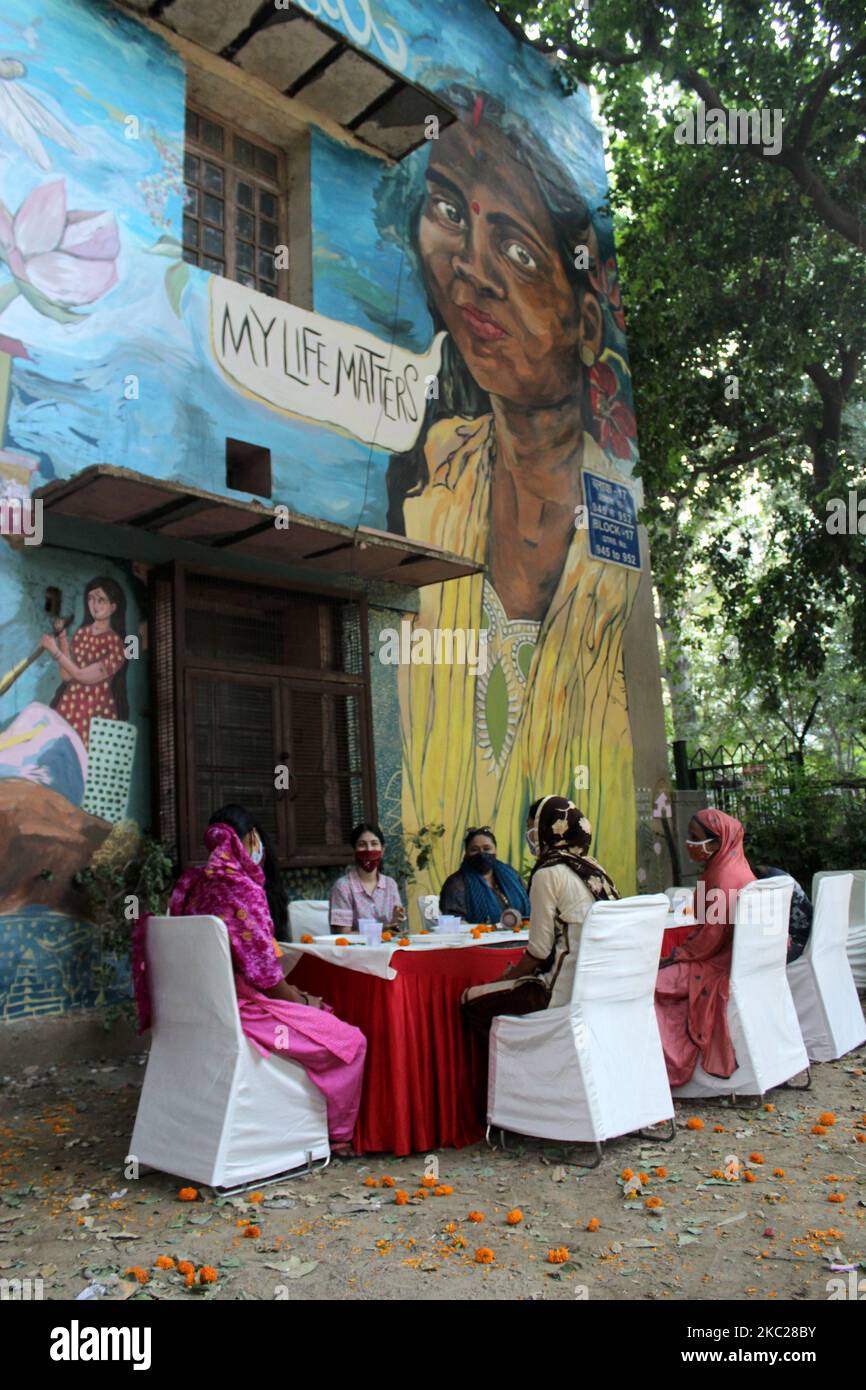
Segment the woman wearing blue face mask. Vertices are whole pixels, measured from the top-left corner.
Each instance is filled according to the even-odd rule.
[[[459,916],[472,923],[496,924],[500,921],[503,910],[508,907],[516,909],[522,918],[529,916],[529,898],[517,870],[497,859],[497,843],[492,830],[486,827],[468,829],[464,839],[464,857],[460,868],[446,879],[440,893],[440,914]]]

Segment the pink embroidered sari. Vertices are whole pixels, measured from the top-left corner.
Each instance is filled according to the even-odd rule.
[[[683,944],[672,952],[675,963],[659,970],[655,994],[655,1008],[671,1087],[681,1086],[691,1079],[698,1061],[709,1075],[727,1078],[736,1070],[737,1064],[727,1020],[736,897],[739,890],[755,879],[743,852],[743,826],[737,819],[711,808],[701,812],[695,817],[711,836],[720,839],[720,846],[701,877],[709,906],[706,922]]]
[[[224,921],[229,937],[242,1030],[262,1054],[277,1053],[300,1063],[327,1099],[329,1134],[335,1144],[350,1141],[361,1097],[366,1041],[361,1031],[337,1018],[329,1005],[319,1009],[271,997],[263,992],[283,981],[265,890],[263,869],[251,860],[234,831],[225,824],[210,826],[204,838],[210,855],[205,867],[191,868],[181,875],[172,894],[169,910],[172,916],[213,915]],[[133,941],[133,968],[141,1032],[151,1024],[151,1004],[146,962],[146,917],[137,921]]]

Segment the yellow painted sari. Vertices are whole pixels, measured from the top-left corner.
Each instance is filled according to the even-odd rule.
[[[587,530],[576,528],[551,605],[541,623],[508,620],[483,574],[423,588],[414,627],[427,630],[488,627],[488,673],[476,675],[469,664],[400,666],[399,673],[403,755],[402,815],[405,832],[440,822],[446,829],[416,890],[435,893],[462,859],[462,838],[468,825],[491,825],[496,833],[500,858],[519,868],[527,856],[524,837],[526,812],[533,799],[545,794],[565,795],[577,801],[594,826],[593,851],[623,895],[635,892],[636,818],[631,741],[622,664],[622,635],[637,589],[638,573],[590,557]],[[486,563],[488,552],[491,470],[491,414],[474,419],[442,420],[430,430],[424,449],[430,476],[422,494],[403,503],[407,536]],[[622,477],[587,434],[582,465],[615,481]]]

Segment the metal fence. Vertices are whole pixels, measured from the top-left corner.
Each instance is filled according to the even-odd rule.
[[[784,814],[788,798],[795,787],[803,783],[803,755],[784,737],[775,743],[760,741],[754,745],[740,743],[731,749],[722,744],[712,751],[698,747],[689,759],[683,743],[674,747],[678,788],[702,791],[709,805],[727,813],[746,823],[771,822]],[[865,801],[866,785],[865,779],[827,780],[810,776],[808,780],[812,790],[830,798],[841,809],[841,802]]]

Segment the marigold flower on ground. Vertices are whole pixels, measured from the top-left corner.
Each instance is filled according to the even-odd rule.
[[[825,1135],[828,1131],[826,1126],[819,1124],[811,1126],[811,1133],[815,1135]]]
[[[364,1185],[368,1187],[376,1187],[379,1185],[376,1179],[371,1176],[367,1176],[363,1181]]]
[[[838,1175],[832,1174],[825,1177],[824,1181],[829,1182],[836,1182],[842,1179]]]
[[[649,1174],[643,1172],[639,1172],[638,1177],[642,1185],[648,1184],[650,1180]]]
[[[431,1176],[424,1176],[421,1180],[421,1185],[426,1188],[432,1188],[436,1186],[438,1180]]]
[[[866,1134],[862,1133],[857,1133],[855,1137],[857,1141],[862,1143],[866,1142]]]
[[[139,1284],[143,1284],[149,1281],[150,1277],[150,1273],[141,1267],[134,1266],[126,1269],[124,1272],[126,1276],[131,1276],[136,1279]]]
[[[350,944],[347,938],[341,936],[336,938],[334,944],[342,946],[347,946]]]
[[[716,1169],[711,1171],[710,1176],[711,1178],[722,1179],[724,1176],[723,1170]]]
[[[457,1223],[453,1221],[446,1223],[444,1228],[447,1234],[454,1234],[457,1230]]]
[[[484,1221],[485,1217],[484,1213],[477,1211],[470,1211],[467,1216],[468,1220],[475,1223],[480,1223]]]
[[[773,1177],[783,1178],[785,1175],[785,1170],[780,1168],[773,1169]]]
[[[510,1225],[515,1225],[520,1223],[523,1218],[523,1212],[518,1208],[509,1211],[506,1215],[506,1222]]]
[[[630,1181],[634,1176],[634,1172],[629,1168],[624,1168],[621,1173],[621,1177],[623,1181]]]
[[[560,1247],[555,1249],[549,1249],[547,1258],[547,1262],[553,1264],[564,1264],[569,1258],[569,1250],[565,1247]]]
[[[654,1210],[662,1207],[663,1203],[661,1198],[657,1196],[652,1196],[644,1200],[644,1204],[647,1209]]]
[[[495,1259],[494,1253],[490,1248],[483,1247],[476,1250],[475,1257],[475,1262],[482,1264],[488,1264],[493,1263]]]
[[[744,1179],[746,1182],[753,1183],[757,1181],[757,1180],[754,1174],[748,1170],[745,1170],[743,1174]]]
[[[656,1176],[661,1179],[666,1178],[668,1174],[668,1170],[664,1167],[656,1167],[654,1171]]]
[[[155,1261],[155,1266],[160,1269],[175,1269],[175,1260],[171,1257],[164,1255],[159,1255]]]
[[[251,1203],[259,1203],[263,1201],[264,1194],[260,1191],[256,1191],[249,1194],[247,1200]]]
[[[434,1188],[434,1196],[440,1197],[453,1195],[454,1190],[452,1186],[442,1184]]]
[[[395,1204],[400,1205],[406,1205],[409,1201],[408,1193],[404,1190],[397,1190],[395,1194]]]
[[[427,1190],[423,1188],[419,1188],[414,1194],[415,1198],[426,1199],[429,1195]]]
[[[819,1116],[819,1123],[826,1126],[832,1126],[836,1121],[836,1115],[832,1112],[822,1112]]]
[[[183,1260],[178,1262],[177,1267],[178,1272],[184,1275],[194,1274],[194,1266],[192,1262]]]
[[[587,1224],[587,1231],[592,1232],[598,1230],[601,1224],[599,1219],[593,1216]]]
[[[828,1202],[833,1203],[843,1203],[845,1199],[845,1194],[840,1192],[836,1192],[828,1194]]]
[[[218,1281],[218,1272],[215,1268],[207,1266],[203,1266],[199,1271],[198,1279],[200,1284],[214,1283]]]
[[[760,1165],[764,1163],[764,1157],[759,1153],[754,1152],[750,1154],[749,1161],[757,1165]]]
[[[300,938],[300,943],[305,944],[312,944],[314,940],[313,936],[307,933],[303,933]]]
[[[691,1130],[702,1130],[704,1127],[704,1121],[697,1117],[690,1117],[687,1122],[687,1128]]]
[[[195,1274],[194,1269],[190,1269],[185,1275],[184,1282],[186,1287],[191,1287],[195,1281]]]
[[[380,1181],[382,1188],[392,1188],[396,1185],[394,1177],[388,1176],[383,1176]]]
[[[197,1200],[199,1195],[198,1190],[193,1187],[185,1187],[179,1190],[178,1197],[180,1201],[193,1201]]]
[[[770,1103],[766,1103],[763,1108],[766,1113],[772,1113],[776,1110],[774,1104]]]
[[[243,1234],[245,1238],[258,1238],[261,1234],[261,1230],[259,1226],[252,1224],[246,1226]]]

